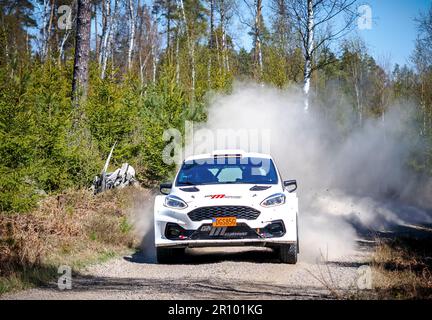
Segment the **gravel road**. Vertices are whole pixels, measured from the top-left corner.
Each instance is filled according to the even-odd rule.
[[[27,290],[3,297],[5,299],[333,299],[340,295],[346,294],[356,287],[358,276],[358,267],[367,262],[370,248],[359,242],[356,250],[350,255],[337,260],[324,263],[299,261],[296,265],[279,264],[272,250],[264,248],[230,248],[190,249],[186,251],[186,258],[181,264],[171,265],[160,265],[155,263],[153,254],[136,253],[132,255],[113,259],[105,263],[91,266],[79,274],[73,274],[71,290],[60,291],[54,283],[46,287]]]

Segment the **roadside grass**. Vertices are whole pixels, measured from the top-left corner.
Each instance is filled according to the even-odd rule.
[[[134,234],[132,225],[130,221],[130,212],[131,206],[135,199],[149,192],[145,189],[132,187],[119,190],[111,190],[95,196],[89,190],[71,190],[60,195],[47,197],[36,210],[26,214],[0,213],[0,295],[10,292],[29,288],[46,284],[53,281],[59,276],[57,270],[60,265],[68,265],[76,272],[92,264],[106,261],[114,257],[131,252],[139,245],[139,241]]]
[[[371,267],[371,288],[359,288],[355,280],[351,285],[346,286],[342,286],[338,283],[338,279],[335,279],[329,266],[329,261],[321,253],[321,261],[317,265],[313,272],[308,270],[310,274],[328,290],[329,294],[333,299],[354,300],[393,300],[432,299],[432,240],[430,234],[424,237],[417,237],[411,236],[391,238],[376,238],[375,243],[370,262],[364,264]]]
[[[371,290],[363,289],[364,290],[359,289],[357,282],[359,278],[354,278],[348,283],[342,283],[341,279],[335,276],[331,267],[332,262],[328,259],[328,252],[325,256],[320,249],[320,257],[315,264],[313,269],[307,269],[306,271],[328,291],[328,297],[324,297],[337,300],[352,300],[357,299],[360,295],[360,291],[364,296],[364,293]],[[363,263],[359,263],[359,266],[369,266],[370,262],[365,260]]]
[[[379,299],[432,299],[432,238],[429,237],[425,238],[401,237],[394,239],[385,239],[379,240],[372,258],[374,293],[374,298]]]

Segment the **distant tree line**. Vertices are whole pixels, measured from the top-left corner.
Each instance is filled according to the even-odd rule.
[[[282,89],[297,86],[302,87],[305,97],[305,109],[334,117],[334,110],[352,111],[355,116],[349,119],[334,119],[350,130],[362,125],[370,117],[385,120],[385,114],[396,101],[406,101],[416,115],[416,140],[421,141],[422,151],[413,158],[412,169],[429,176],[432,169],[432,8],[417,18],[418,32],[415,48],[409,65],[391,67],[388,61],[376,61],[369,53],[366,44],[356,35],[357,3],[351,0],[110,0],[0,0],[0,177],[0,211],[28,211],[45,193],[60,192],[66,188],[87,186],[114,142],[118,140],[118,148],[114,154],[114,164],[128,161],[136,166],[141,180],[150,184],[170,176],[172,169],[162,163],[161,152],[166,143],[162,138],[162,131],[170,127],[182,128],[184,120],[205,120],[206,95],[212,91],[230,92],[234,80],[250,80],[275,86]],[[244,48],[246,35],[250,40],[250,49]],[[346,98],[334,101],[336,91]]]

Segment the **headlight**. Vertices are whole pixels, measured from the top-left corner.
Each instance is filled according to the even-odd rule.
[[[275,194],[267,198],[263,201],[261,202],[261,206],[266,207],[271,207],[281,205],[285,203],[285,199],[286,199],[285,195],[281,193],[277,193],[279,194]]]
[[[185,201],[184,201],[180,198],[172,195],[168,195],[165,199],[164,205],[167,207],[177,209],[183,209],[187,207],[187,205]]]

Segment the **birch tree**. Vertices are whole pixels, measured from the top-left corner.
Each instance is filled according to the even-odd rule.
[[[263,67],[262,44],[262,25],[263,21],[262,10],[262,0],[254,0],[255,15],[253,32],[254,42],[254,65],[257,66],[258,72],[256,76],[257,79],[261,79],[263,72]]]
[[[220,43],[220,50],[221,54],[222,66],[224,72],[230,72],[230,64],[228,52],[228,43],[227,36],[228,38],[227,28],[231,20],[234,7],[234,0],[216,0],[216,8],[219,12],[220,22],[220,26],[219,26],[221,38],[219,42],[216,36],[216,40],[217,44]]]
[[[114,0],[114,8],[112,8],[111,0],[104,0],[102,4],[102,10],[103,14],[102,19],[102,35],[101,40],[99,60],[99,64],[101,67],[101,74],[100,76],[103,80],[105,77],[106,69],[111,47],[114,19],[118,5],[118,0]]]
[[[139,66],[139,74],[141,83],[143,86],[148,79],[154,80],[156,76],[157,60],[156,54],[159,54],[160,40],[157,25],[156,18],[153,17],[148,7],[144,4],[138,4],[137,13],[137,22],[136,49],[135,59]]]
[[[364,114],[364,91],[367,74],[366,73],[366,65],[367,51],[365,45],[361,39],[354,39],[344,43],[344,54],[342,57],[342,64],[346,72],[346,80],[353,90],[354,96],[354,101],[359,125],[362,126]]]
[[[295,28],[301,38],[304,61],[303,82],[304,108],[307,112],[309,108],[309,99],[312,73],[322,66],[314,64],[314,56],[321,47],[341,38],[347,34],[351,29],[358,15],[355,6],[357,0],[292,0],[289,5],[289,9],[295,23]],[[345,19],[338,19],[338,24],[334,23],[336,19],[341,16]]]
[[[42,12],[41,38],[41,50],[40,52],[42,61],[46,61],[45,60],[48,54],[50,38],[51,38],[52,26],[53,17],[54,13],[54,0],[42,0],[42,7],[36,2],[39,8]]]
[[[178,0],[154,0],[153,3],[152,13],[156,16],[158,21],[162,18],[163,22],[162,23],[165,27],[165,39],[166,51],[169,59],[173,58],[173,47],[172,43],[175,37],[176,42],[177,38],[178,31],[176,28],[176,20],[178,20],[179,12]]]
[[[418,30],[418,34],[415,45],[415,49],[412,58],[420,78],[419,88],[420,94],[419,98],[421,109],[422,126],[419,135],[426,136],[429,131],[432,136],[432,96],[431,92],[432,84],[432,12],[432,5],[429,10],[419,16],[416,20]]]
[[[134,2],[134,0],[128,0],[128,7],[129,27],[129,38],[128,59],[128,71],[131,71],[132,63],[132,57],[134,49],[135,34],[136,24],[136,10]]]
[[[212,84],[211,79],[212,62],[214,48],[215,38],[214,20],[215,6],[215,0],[208,0],[209,2],[209,39],[208,44],[209,52],[208,59],[207,74],[208,82],[208,86],[210,89]]]
[[[248,0],[243,0],[245,5],[248,10],[249,14],[249,19],[244,19],[241,14],[239,16],[242,23],[248,26],[251,30],[250,34],[252,35],[253,41],[253,68],[254,79],[261,82],[263,71],[263,63],[262,42],[264,29],[264,25],[262,12],[263,6],[262,0],[254,0],[251,2]]]
[[[177,0],[180,10],[182,16],[183,24],[185,30],[187,43],[188,53],[190,61],[191,66],[191,98],[192,104],[194,103],[195,99],[195,84],[196,80],[195,57],[195,43],[193,39],[192,38],[190,29],[188,24],[188,20],[186,15],[185,8],[183,0]]]
[[[271,12],[271,18],[273,30],[273,42],[276,47],[287,55],[292,52],[296,44],[295,35],[293,35],[292,20],[288,10],[288,4],[290,0],[271,0],[270,6]]]

